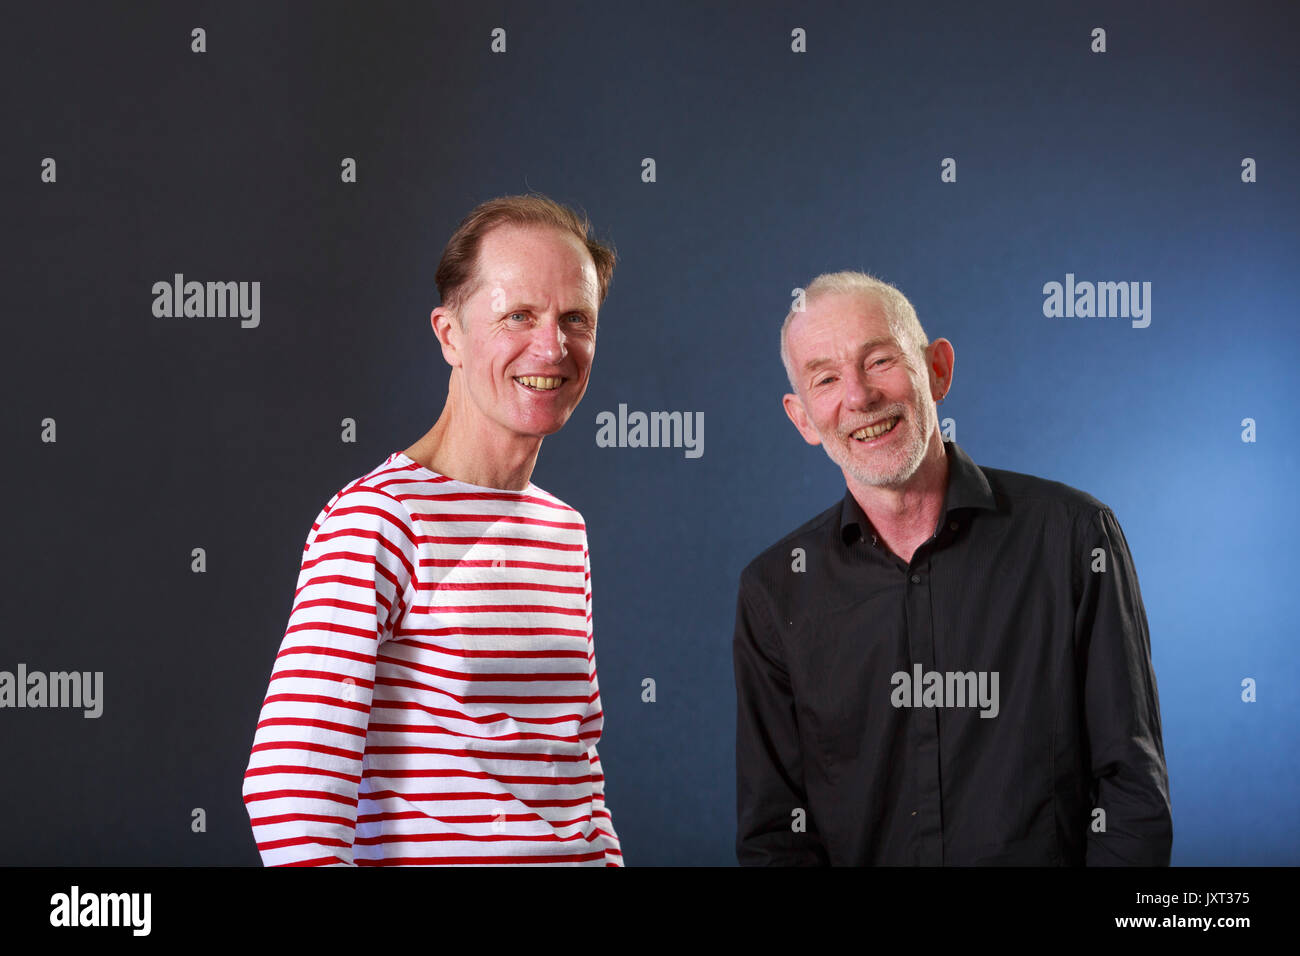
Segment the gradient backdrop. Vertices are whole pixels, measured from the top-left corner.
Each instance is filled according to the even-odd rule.
[[[1134,553],[1151,630],[1174,806],[1174,864],[1298,864],[1295,421],[1298,273],[1297,5],[1249,3],[354,3],[28,3],[7,12],[3,29],[6,337],[4,383],[5,593],[0,669],[104,671],[104,712],[0,710],[0,864],[259,864],[239,789],[310,523],[336,490],[424,434],[440,412],[448,375],[429,327],[434,267],[454,226],[480,200],[534,189],[583,208],[620,253],[587,396],[566,428],[545,441],[533,480],[583,512],[590,538],[608,800],[628,864],[734,864],[734,692],[730,646],[738,571],[755,553],[841,496],[843,476],[785,420],[777,332],[794,290],[822,271],[865,268],[909,295],[928,334],[955,343],[955,385],[941,412],[976,463],[1037,474],[1087,490],[1115,509]],[[179,272],[188,279],[261,282],[260,326],[242,329],[237,318],[154,318],[152,285]],[[595,416],[622,403],[632,410],[703,411],[705,450],[597,448]],[[1078,280],[1151,282],[1151,323],[1043,316],[1044,283]],[[207,573],[189,570],[193,547],[206,549]],[[191,53],[192,28],[206,29],[207,52]],[[341,182],[343,158],[357,160],[358,182]],[[506,29],[506,53],[490,52],[493,28]],[[1242,703],[1242,679],[1256,679],[1258,701]],[[657,681],[657,702],[641,702],[643,678]],[[207,832],[191,832],[192,809],[206,810]],[[357,441],[340,441],[342,419],[357,421]],[[806,30],[807,53],[791,51],[793,29]],[[43,419],[57,421],[57,443],[42,442]],[[946,157],[956,159],[957,182],[940,181]],[[1255,160],[1258,182],[1242,182],[1243,159]],[[1106,52],[1092,52],[1094,27],[1106,29]],[[41,181],[45,158],[56,160],[57,182]]]

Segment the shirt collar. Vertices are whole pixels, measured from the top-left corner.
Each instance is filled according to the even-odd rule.
[[[947,456],[949,468],[942,522],[952,510],[962,508],[996,510],[997,505],[990,484],[982,471],[954,441],[945,440],[943,444]],[[846,489],[841,510],[840,530],[843,541],[850,542],[874,533],[871,523],[850,491]]]

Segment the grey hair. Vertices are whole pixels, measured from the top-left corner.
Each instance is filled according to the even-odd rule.
[[[868,274],[856,270],[820,274],[805,288],[804,305],[821,296],[829,294],[858,294],[868,296],[882,307],[891,330],[909,353],[919,357],[929,345],[929,341],[917,317],[914,307],[901,291],[891,284]],[[788,346],[788,329],[797,312],[792,308],[785,317],[780,332],[780,353],[792,390],[797,391]]]

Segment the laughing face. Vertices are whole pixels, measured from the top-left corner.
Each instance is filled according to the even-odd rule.
[[[786,412],[808,444],[821,444],[846,477],[862,485],[898,488],[906,485],[921,465],[932,437],[939,433],[934,398],[942,396],[945,386],[927,366],[939,340],[920,355],[910,352],[890,326],[882,307],[869,295],[829,292],[808,303],[805,312],[795,316],[786,333],[797,393],[784,396]]]
[[[561,429],[585,393],[595,348],[599,282],[591,256],[578,238],[549,227],[503,225],[491,230],[481,240],[472,292],[457,309],[459,321],[448,323],[443,349],[449,363],[462,374],[461,385],[473,410],[475,433],[484,441],[518,438],[539,439]]]

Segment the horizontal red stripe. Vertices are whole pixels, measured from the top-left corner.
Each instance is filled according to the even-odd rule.
[[[378,778],[395,779],[460,778],[498,781],[504,783],[529,784],[543,786],[570,786],[591,782],[591,774],[584,774],[568,777],[551,777],[531,775],[516,775],[456,769],[413,769],[381,768],[372,767],[365,770],[362,776],[366,779]],[[269,770],[260,770],[257,772],[272,772]]]
[[[409,635],[429,637],[448,636],[504,637],[509,636],[564,636],[584,638],[588,637],[587,631],[574,629],[554,627],[470,627],[416,628],[408,627],[404,623],[393,636],[405,636]]]
[[[494,736],[477,736],[459,733],[444,727],[372,722],[369,729],[374,732],[389,732],[413,735],[417,734],[438,735],[470,740],[499,742],[533,740],[561,742],[575,744],[581,744],[581,738],[570,735],[550,735],[538,733],[519,733]]]
[[[351,830],[354,825],[352,819],[347,817],[300,813],[285,813],[271,816],[251,818],[251,825],[255,827],[272,825],[291,822],[299,823],[306,822],[317,822],[343,826]]]
[[[419,567],[476,568],[491,568],[499,570],[506,568],[522,568],[556,572],[574,573],[585,570],[585,565],[573,564],[556,564],[508,558],[492,559],[452,559],[420,558]]]
[[[543,725],[562,723],[577,719],[578,714],[564,714],[552,716],[528,716],[512,715],[501,712],[475,716],[463,712],[430,707],[409,699],[377,699],[373,701],[373,709],[420,710],[431,715],[482,724],[504,721],[511,721],[522,724],[539,724]],[[402,686],[432,690],[421,684],[394,678],[381,680],[379,687]]]
[[[483,581],[458,583],[440,582],[416,582],[416,590],[456,591],[501,590],[517,590],[544,591],[556,593],[585,594],[585,588],[576,586],[567,586],[547,584],[537,582],[515,581],[504,582]]]
[[[488,536],[444,536],[424,535],[419,539],[422,543],[438,545],[482,545],[486,544],[550,550],[573,551],[581,550],[581,543],[567,543],[543,539]]]
[[[300,750],[360,761],[363,757],[363,752],[328,746],[319,743],[290,740],[273,740],[254,745],[251,753],[282,749]]]
[[[419,800],[432,802],[472,800],[504,802],[517,802],[524,806],[536,808],[549,807],[573,807],[586,805],[590,801],[585,796],[569,799],[544,799],[526,798],[508,793],[470,792],[399,792],[389,789],[361,793],[358,798],[377,802],[383,799],[395,799],[403,801],[414,801]]]
[[[361,814],[356,819],[357,826],[365,824],[414,819],[427,819],[445,823],[491,823],[499,820],[505,822],[543,822],[552,827],[559,828],[583,824],[590,821],[591,815],[585,815],[568,820],[549,820],[535,813],[505,814],[507,813],[491,814],[430,815],[417,811],[390,812]]]
[[[246,804],[256,801],[294,797],[295,798],[326,800],[355,807],[358,801],[356,797],[342,795],[326,791],[321,791],[297,789],[279,789],[281,790],[266,791],[250,793],[243,798]]]
[[[517,672],[477,672],[455,671],[393,657],[385,654],[378,654],[375,661],[405,668],[429,675],[467,682],[574,682],[589,683],[589,674],[585,672],[549,672],[539,671]]]
[[[564,836],[553,834],[499,833],[485,834],[470,834],[455,832],[444,833],[384,834],[372,837],[360,837],[355,840],[356,845],[377,845],[414,842],[535,842],[561,844],[566,843],[590,843],[596,837],[581,833]]]
[[[367,746],[366,754],[383,755],[442,755],[477,759],[492,759],[554,763],[565,763],[580,762],[589,759],[585,753],[575,754],[559,754],[548,752],[502,752],[486,750],[441,748],[410,746]]]
[[[318,776],[331,777],[355,784],[359,784],[362,776],[318,767],[296,765],[267,765],[248,769],[245,774],[245,781],[252,776],[283,773],[294,773],[306,776]]]
[[[414,520],[432,523],[447,522],[479,522],[487,524],[506,523],[514,523],[523,525],[581,531],[585,530],[585,524],[581,522],[569,522],[553,521],[524,515],[508,514],[483,514],[443,512],[423,512],[411,511],[411,515]]]
[[[326,514],[326,523],[332,520],[337,524],[340,518],[354,515],[378,517],[385,522],[390,531],[400,534],[414,547],[417,543],[417,537],[401,518],[409,515],[409,509],[390,495],[385,496],[399,504],[398,511],[402,512],[402,517],[396,517],[388,510],[373,505],[353,504],[349,498],[347,504],[339,504],[348,496],[344,495],[339,498]],[[339,532],[331,532],[326,537],[332,537],[340,533],[356,533],[364,535],[375,534],[367,529],[344,528]]]
[[[500,856],[419,857],[388,857],[380,860],[356,859],[357,866],[443,865],[467,864],[471,865],[500,863],[505,864],[540,863],[551,863],[563,860],[578,862],[601,859],[603,855],[602,851],[593,853],[575,854]]]
[[[271,695],[265,698],[263,706],[271,702],[284,703],[316,703],[328,706],[349,709],[365,713],[368,709],[366,705],[358,701],[349,701],[345,699],[319,695],[292,693],[282,693]],[[354,681],[354,686],[360,686],[359,682]]]
[[[396,638],[388,642],[388,646],[399,645],[464,658],[509,658],[532,659],[569,658],[590,659],[588,652],[577,650],[542,649],[532,650],[514,649],[494,650],[472,649],[449,647],[403,638]]]
[[[271,680],[296,679],[315,679],[334,682],[346,686],[345,682],[349,680],[358,688],[373,688],[372,680],[326,671],[293,669],[273,670]]]
[[[286,635],[302,631],[317,631],[350,635],[355,637],[378,640],[379,635],[377,626],[370,628],[360,628],[334,623],[327,623],[319,621],[310,620],[292,624],[286,629]]]
[[[293,867],[310,867],[340,864],[344,861],[337,857],[330,856],[328,857],[319,857],[307,860],[277,864],[278,866]]]
[[[321,836],[305,836],[303,837],[293,837],[270,841],[258,841],[257,846],[260,851],[283,848],[289,846],[306,845],[336,846],[345,849],[351,845],[339,839]]]
[[[447,605],[431,604],[429,605],[412,605],[412,611],[417,613],[440,614],[514,613],[519,614],[556,614],[576,616],[586,616],[585,608],[574,608],[557,605],[539,604],[494,604],[472,605]]]
[[[363,590],[377,595],[384,604],[385,608],[389,608],[389,602],[379,593],[374,574],[377,573],[386,579],[396,591],[401,589],[396,577],[381,564],[376,563],[374,556],[352,553],[335,552],[303,563],[303,570],[325,560],[345,558],[362,566],[361,570],[366,570],[372,575],[368,578],[337,574],[318,575],[310,578],[297,588],[294,593],[295,600],[305,589],[330,585],[342,585]]]
[[[534,504],[570,514],[578,514],[573,508],[535,496],[521,493],[497,492],[446,492],[448,493],[426,494],[404,493],[392,496],[405,503],[419,501],[501,501]],[[443,483],[453,481],[440,475],[438,479],[422,479],[434,483]]]
[[[344,527],[336,531],[317,531],[311,539],[310,546],[312,555],[325,548],[327,543],[337,538],[358,538],[374,542],[376,547],[374,554],[366,556],[365,562],[366,566],[383,567],[379,560],[380,551],[387,551],[395,562],[401,565],[405,572],[405,579],[414,578],[414,567],[411,560],[407,558],[401,547],[391,541],[379,531],[371,531],[355,528]],[[409,532],[402,526],[402,534],[410,541],[412,552],[418,552],[420,539],[412,538]],[[349,513],[352,509],[346,509],[339,514]]]
[[[365,727],[359,728],[344,724],[302,716],[295,715],[283,717],[267,718],[258,722],[257,729],[274,726],[304,726],[315,727],[365,738],[366,732]]]
[[[313,645],[294,645],[285,648],[276,654],[276,659],[299,654],[309,654],[334,657],[370,664],[375,660],[375,655],[349,651],[333,647]]]

